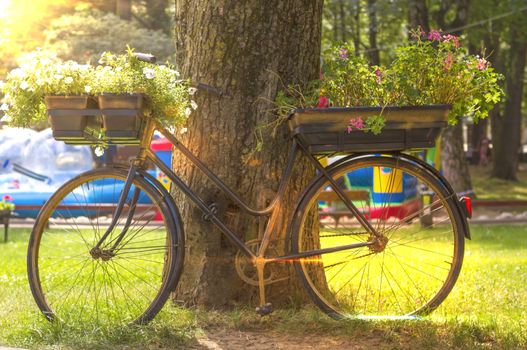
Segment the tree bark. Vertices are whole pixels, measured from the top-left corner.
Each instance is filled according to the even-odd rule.
[[[519,156],[518,152],[521,140],[521,107],[523,95],[525,64],[526,66],[527,43],[522,37],[522,33],[518,33],[513,29],[511,29],[511,46],[509,52],[509,60],[508,64],[509,70],[506,76],[506,99],[503,117],[499,117],[493,118],[493,161],[493,166],[492,177],[508,180],[516,181]]]
[[[322,0],[261,1],[257,0],[240,1],[236,0],[176,0],[176,31],[177,63],[183,75],[195,81],[210,84],[228,93],[228,97],[220,97],[199,91],[195,97],[199,107],[189,119],[187,133],[182,136],[182,142],[252,206],[263,207],[273,198],[285,164],[290,142],[285,125],[280,127],[276,136],[266,138],[264,150],[244,164],[242,160],[254,147],[254,130],[257,125],[268,120],[276,94],[285,84],[305,82],[318,77],[320,56]],[[180,193],[173,191],[185,223],[187,245],[185,270],[173,298],[186,304],[218,307],[246,301],[256,295],[256,289],[243,284],[236,274],[233,264],[236,249],[229,244],[211,223],[203,221],[201,212]],[[258,221],[248,217],[187,161],[175,152],[173,160],[173,168],[208,203],[219,203],[219,214],[244,241],[259,237]],[[281,224],[275,236],[277,249],[283,250],[286,221],[301,190],[315,173],[311,166],[304,161],[300,161],[286,193],[284,206],[281,211]],[[273,285],[271,292],[273,304],[280,296],[286,300],[294,289],[289,281]]]
[[[130,20],[132,17],[132,0],[117,0],[116,5],[116,14],[121,18],[126,20]]]
[[[466,192],[471,193],[472,189],[470,174],[467,161],[464,150],[464,137],[461,122],[454,126],[450,126],[446,128],[442,135],[441,144],[441,159],[443,174],[450,183],[456,192]],[[456,28],[462,26],[467,23],[468,15],[468,8],[469,4],[468,0],[462,0],[455,2],[456,5],[455,10],[456,15],[454,19],[447,23],[445,19],[446,14],[454,4],[454,2],[446,0],[442,0],[438,11],[434,13],[434,18],[439,25],[451,28]],[[458,30],[451,33],[459,36],[462,32]],[[421,21],[428,23],[428,15],[425,20]]]
[[[414,30],[419,27],[426,32],[430,31],[429,19],[428,10],[425,0],[408,0],[408,18],[409,30]]]
[[[471,179],[469,175],[469,171],[468,166],[463,148],[463,133],[462,124],[458,123],[457,125],[448,127],[443,131],[441,143],[441,159],[443,174],[453,188],[457,193],[471,191],[472,189]]]
[[[377,45],[377,31],[378,31],[376,7],[376,0],[368,0],[368,4],[369,30],[368,34],[369,36],[370,63],[373,65],[380,65],[380,58],[379,51]]]

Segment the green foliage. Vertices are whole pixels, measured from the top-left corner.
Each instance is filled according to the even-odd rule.
[[[179,73],[173,67],[166,65],[157,66],[141,61],[133,55],[133,50],[129,49],[127,53],[122,55],[117,55],[110,53],[103,54],[98,66],[82,65],[74,61],[62,61],[57,56],[44,51],[37,51],[23,57],[20,62],[20,66],[9,73],[0,90],[5,94],[4,103],[1,108],[5,113],[4,119],[14,126],[29,126],[48,119],[44,102],[44,96],[56,94],[73,95],[113,93],[118,94],[143,93],[148,96],[153,117],[169,126],[182,126],[190,114],[197,106],[190,96],[196,91],[190,87],[188,81],[179,78]]]
[[[293,107],[315,107],[322,108],[330,106],[344,107],[363,106],[413,106],[443,104],[452,105],[449,115],[449,122],[454,125],[459,118],[470,116],[475,120],[487,117],[489,111],[503,98],[503,92],[498,83],[503,77],[494,71],[486,59],[467,54],[466,50],[459,47],[459,38],[452,35],[443,35],[435,30],[429,33],[414,33],[414,40],[397,49],[395,59],[388,67],[370,66],[363,57],[350,54],[351,48],[349,44],[337,45],[324,52],[323,79],[311,82],[302,90],[298,86],[288,87],[276,101],[278,113],[282,118]],[[383,129],[384,121],[381,115],[351,127],[377,133]],[[315,96],[321,96],[317,105]]]
[[[399,105],[414,105],[447,104],[452,105],[449,115],[450,124],[455,124],[459,118],[471,115],[476,120],[487,117],[489,111],[503,98],[503,92],[498,83],[502,76],[496,73],[487,60],[478,56],[468,55],[465,49],[459,47],[459,38],[451,35],[442,35],[438,32],[432,31],[426,40],[423,33],[415,33],[412,44],[396,49],[396,59],[388,69],[390,73],[390,89],[398,92],[395,103]]]
[[[60,94],[71,95],[87,93],[86,88],[93,80],[94,68],[88,65],[82,65],[72,61],[62,61],[50,52],[37,50],[21,57],[19,61],[19,67],[8,73],[5,81],[0,85],[0,90],[4,95],[4,103],[1,108],[5,113],[4,119],[14,126],[27,127],[48,119],[43,99],[46,94]]]
[[[109,51],[117,52],[124,51],[127,46],[133,47],[139,51],[153,53],[162,61],[172,60],[175,52],[175,46],[171,37],[159,30],[146,29],[138,22],[124,20],[111,13],[107,13],[96,10],[84,10],[62,16],[51,23],[50,29],[46,31],[46,48],[55,51],[62,58],[75,60],[79,62],[96,62],[102,53]]]
[[[151,102],[152,116],[158,120],[168,125],[182,126],[190,114],[197,106],[191,98],[196,89],[191,87],[188,80],[180,79],[180,73],[171,66],[167,65],[154,65],[141,61],[133,55],[133,50],[128,49],[127,54],[117,55],[110,53],[104,53],[99,61],[100,65],[96,67],[92,88],[92,93],[96,94],[111,93],[119,94],[136,93],[145,93]]]

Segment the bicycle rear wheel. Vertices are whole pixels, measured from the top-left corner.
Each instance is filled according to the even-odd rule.
[[[300,253],[315,249],[337,247],[357,243],[369,242],[373,245],[324,254],[295,262],[297,271],[312,300],[324,311],[335,318],[350,317],[367,318],[390,317],[405,317],[427,314],[439,306],[454,286],[462,265],[465,227],[455,203],[457,199],[455,193],[451,193],[433,173],[399,157],[381,156],[370,156],[345,163],[330,170],[330,175],[339,185],[347,197],[362,213],[365,218],[379,234],[379,240],[367,231],[332,188],[328,180],[322,176],[313,182],[300,204],[293,227],[292,246],[293,253]]]
[[[98,251],[92,250],[109,226],[125,182],[127,171],[115,169],[98,169],[80,175],[63,185],[44,205],[33,228],[28,249],[28,274],[31,290],[40,309],[49,320],[60,320],[65,322],[102,323],[145,323],[151,320],[160,310],[177,283],[183,262],[183,238],[181,230],[169,208],[157,189],[140,175],[135,177],[122,214],[118,219],[117,224]],[[137,201],[132,197],[136,191]]]

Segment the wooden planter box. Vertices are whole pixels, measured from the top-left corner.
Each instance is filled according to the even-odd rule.
[[[447,124],[448,113],[451,105],[431,105],[429,106],[375,107],[364,107],[309,109],[299,109],[292,111],[288,119],[289,127],[293,136],[313,154],[347,153],[385,151],[397,151],[435,147],[435,141],[441,131]],[[369,117],[381,114],[386,120],[386,125],[379,135],[359,130],[354,130],[348,134],[347,129],[350,119],[360,117],[365,121]]]
[[[108,94],[98,96],[99,107],[102,113],[103,124],[105,131],[105,138],[115,144],[139,144],[141,133],[143,125],[144,112],[146,105],[145,95],[139,94],[128,94],[124,95]]]
[[[49,95],[45,97],[45,102],[53,132],[53,138],[72,144],[83,144],[90,143],[87,139],[87,129],[96,130],[100,129],[101,125],[101,118],[93,113],[93,109],[97,109],[97,103],[95,99],[90,96],[73,96]]]

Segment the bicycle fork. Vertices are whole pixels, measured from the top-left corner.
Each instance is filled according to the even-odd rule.
[[[89,251],[92,258],[96,260],[100,258],[105,262],[115,256],[115,251],[124,238],[130,227],[135,211],[139,197],[140,191],[139,187],[135,187],[131,198],[128,205],[130,209],[125,223],[123,228],[117,237],[110,242],[110,244],[113,240],[113,246],[109,249],[101,249],[101,247],[109,236],[116,226],[122,213],[132,186],[133,180],[137,174],[137,170],[136,166],[132,165],[126,179],[116,208],[110,224],[105,232],[94,247]]]

